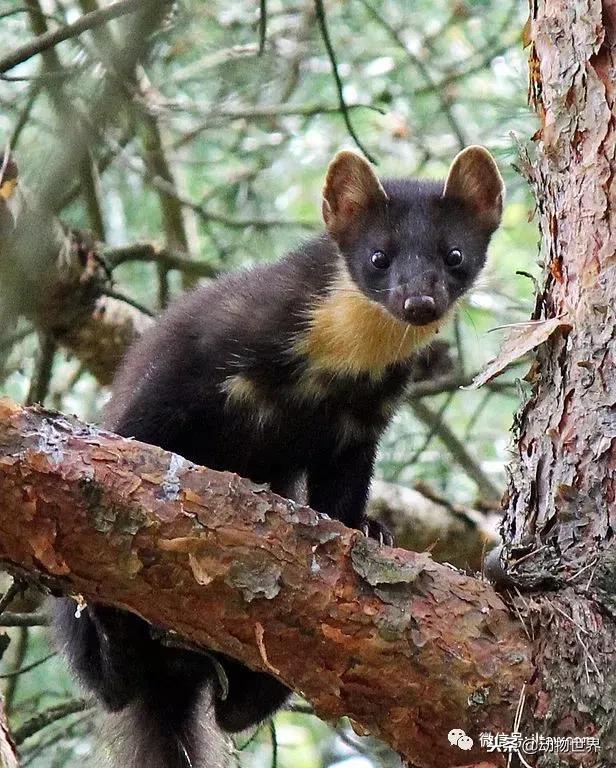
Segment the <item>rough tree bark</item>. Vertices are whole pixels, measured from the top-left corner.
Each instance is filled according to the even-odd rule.
[[[519,608],[527,615],[529,628],[535,628],[535,697],[526,711],[524,730],[554,735],[599,735],[602,742],[601,766],[616,765],[616,560],[612,546],[616,489],[616,201],[616,3],[612,0],[532,0],[529,32],[531,45],[530,95],[540,117],[536,159],[526,169],[536,190],[545,274],[545,287],[537,299],[535,318],[563,318],[568,330],[555,332],[541,348],[532,371],[534,392],[519,414],[515,458],[511,466],[504,525],[507,570],[521,589],[533,593],[519,600]],[[536,766],[559,765],[556,754],[540,757]],[[597,756],[587,756],[587,764],[595,764]]]
[[[509,730],[521,691],[530,671],[530,647],[520,625],[490,585],[433,562],[429,555],[382,547],[360,534],[234,475],[199,468],[173,454],[37,409],[28,409],[0,400],[0,561],[17,572],[38,573],[43,585],[128,608],[156,625],[176,631],[183,640],[228,653],[257,669],[273,673],[312,701],[318,714],[331,722],[347,714],[362,728],[384,739],[414,765],[433,768],[477,760],[481,751],[461,752],[446,739],[450,728],[462,728],[475,737],[483,730]]]

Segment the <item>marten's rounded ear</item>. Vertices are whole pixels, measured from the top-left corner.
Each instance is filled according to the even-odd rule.
[[[455,158],[450,168],[444,188],[443,197],[453,197],[464,200],[476,213],[482,223],[493,230],[497,228],[501,219],[505,190],[504,183],[495,161],[487,149],[481,146],[470,146],[459,153]]]
[[[322,215],[328,231],[335,237],[340,237],[358,222],[368,207],[385,203],[388,198],[380,182],[369,163],[358,154],[346,150],[338,153],[329,165],[323,190]]]

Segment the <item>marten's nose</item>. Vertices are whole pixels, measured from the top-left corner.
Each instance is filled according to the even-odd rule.
[[[437,319],[437,313],[435,301],[432,296],[423,294],[411,296],[406,298],[403,305],[405,318],[408,322],[419,325],[427,324]]]

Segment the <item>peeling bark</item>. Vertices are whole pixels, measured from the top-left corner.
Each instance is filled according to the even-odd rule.
[[[386,741],[414,765],[431,768],[462,763],[446,737],[451,728],[463,728],[476,739],[482,730],[509,730],[521,689],[529,674],[529,648],[521,628],[490,585],[433,562],[429,555],[382,547],[358,533],[236,476],[200,468],[175,455],[39,409],[27,409],[0,400],[0,561],[17,572],[37,573],[41,582],[55,589],[122,606],[200,646],[221,650],[257,669],[270,672],[310,699],[319,715],[331,722],[346,714],[361,727]],[[467,763],[481,759],[478,749],[465,755]]]
[[[612,520],[616,495],[616,272],[616,101],[616,4],[611,0],[532,0],[530,24],[530,96],[540,118],[536,157],[525,169],[536,191],[545,275],[544,289],[537,299],[534,319],[561,320],[565,325],[540,347],[532,370],[533,394],[518,416],[515,458],[511,466],[504,527],[508,572],[533,598],[520,600],[520,608],[528,617],[529,626],[537,626],[535,692],[527,711],[526,729],[550,735],[601,735],[601,765],[616,765],[616,611]],[[543,755],[536,766],[562,765],[555,755]],[[578,756],[573,762],[595,765],[596,756]]]

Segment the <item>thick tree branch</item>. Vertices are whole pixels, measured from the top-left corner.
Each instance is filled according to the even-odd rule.
[[[28,409],[0,400],[0,560],[16,572],[35,574],[47,586],[133,610],[152,623],[177,632],[183,640],[230,654],[256,669],[271,672],[307,697],[319,715],[333,722],[344,714],[387,742],[416,766],[441,766],[455,758],[446,736],[451,727],[461,727],[476,737],[481,730],[509,731],[521,688],[529,677],[529,650],[522,630],[490,585],[434,563],[428,555],[381,547],[362,535],[234,475],[199,468],[177,456],[40,409]],[[467,758],[478,759],[479,749]]]

